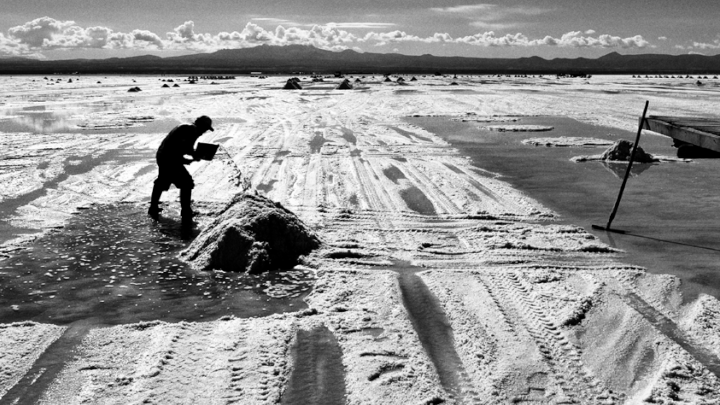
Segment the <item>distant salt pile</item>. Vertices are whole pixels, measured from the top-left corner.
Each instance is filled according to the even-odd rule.
[[[262,196],[238,194],[233,199],[212,223],[207,226],[186,250],[180,256],[196,269],[204,271],[214,269],[255,274],[273,270],[290,268],[296,265],[300,256],[305,255],[320,246],[320,241],[297,216],[280,205]]]
[[[361,82],[360,78],[356,78],[355,81],[355,83],[357,83]]]
[[[143,91],[138,87],[133,87],[129,89],[128,92],[138,92]]]
[[[289,78],[283,88],[285,90],[291,90],[302,89],[301,85],[299,83],[300,80],[297,78]]]
[[[172,87],[180,87],[179,84],[175,83]]]
[[[558,137],[556,138],[536,138],[526,139],[522,141],[523,144],[535,146],[558,147],[581,147],[604,146],[614,145],[613,141],[595,138],[571,137]]]
[[[411,81],[417,81],[418,79],[417,78],[413,76],[410,80]]]
[[[454,85],[455,86],[460,85],[456,82],[451,82],[450,85]]]
[[[166,83],[167,84],[163,84],[162,87],[163,88],[169,88],[170,86]]]
[[[606,150],[600,155],[584,156],[578,156],[571,158],[571,161],[576,162],[594,161],[617,162],[626,162],[630,160],[630,156],[632,152],[633,142],[626,140],[619,140]],[[661,156],[655,156],[645,152],[639,145],[635,154],[634,162],[641,163],[651,163],[663,161],[677,161],[681,162],[690,160],[665,157]]]
[[[387,78],[383,81],[386,82],[392,82],[392,81],[389,77],[385,77]]]
[[[335,88],[339,90],[344,90],[353,89],[353,87],[350,83],[348,79],[345,79]]]
[[[531,125],[494,125],[485,127],[483,128],[491,131],[504,132],[539,132],[550,131],[555,128],[551,126]]]
[[[619,140],[613,144],[613,145],[600,155],[601,160],[608,161],[629,161],[634,143],[627,140]],[[639,145],[635,153],[634,161],[640,163],[649,163],[659,161],[654,156],[645,152]]]

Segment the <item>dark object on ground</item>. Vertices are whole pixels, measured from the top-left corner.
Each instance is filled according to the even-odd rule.
[[[344,79],[336,88],[336,89],[343,90],[349,89],[353,89],[353,87],[350,83],[348,79]]]
[[[417,81],[417,78],[413,76],[410,80],[411,81]]]
[[[391,82],[392,81],[389,77],[385,77],[387,78],[383,81],[386,82]]]
[[[677,157],[680,158],[720,158],[720,153],[715,151],[703,148],[690,144],[683,144],[678,147],[677,152]]]
[[[255,274],[273,270],[290,268],[297,264],[299,256],[307,254],[320,246],[320,241],[297,216],[277,203],[273,202],[265,197],[241,193],[235,196],[227,206],[212,223],[207,226],[186,250],[180,256],[198,270],[220,269],[225,271],[240,272]]]
[[[629,161],[634,143],[627,140],[621,140],[616,142],[601,155],[602,160],[609,161]],[[635,153],[634,161],[638,163],[648,163],[657,162],[658,160],[651,154],[646,153],[639,145]]]
[[[160,87],[164,88],[168,88],[171,87],[167,84],[162,84],[164,85]]]
[[[172,86],[173,87],[180,87],[177,83]]]
[[[456,82],[451,82],[450,85],[454,85],[456,86],[459,84]]]
[[[288,90],[302,89],[301,85],[299,83],[300,80],[297,78],[292,78],[287,80],[286,84],[284,85],[283,89]]]
[[[138,92],[143,91],[138,87],[133,87],[129,89],[128,92]]]

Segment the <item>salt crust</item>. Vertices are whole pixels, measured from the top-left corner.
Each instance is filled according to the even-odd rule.
[[[31,322],[19,322],[7,324],[0,324],[0,398],[8,392],[12,386],[18,382],[32,366],[45,349],[62,335],[66,328],[61,326]]]

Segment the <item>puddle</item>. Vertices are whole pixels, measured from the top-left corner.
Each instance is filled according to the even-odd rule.
[[[341,128],[342,133],[342,137],[348,142],[352,144],[356,144],[357,139],[353,131],[348,128],[344,127]]]
[[[63,229],[53,231],[30,244],[27,249],[14,252],[12,256],[0,262],[0,317],[5,323],[28,320],[58,324],[68,324],[82,319],[95,318],[102,324],[120,324],[161,319],[172,322],[210,320],[226,315],[234,315],[238,317],[265,316],[275,313],[291,312],[306,308],[303,300],[314,282],[314,273],[291,270],[255,276],[221,272],[195,272],[175,256],[190,243],[181,239],[179,214],[166,206],[165,215],[158,224],[146,217],[146,205],[118,204],[114,205],[96,205],[78,212]]]
[[[688,302],[702,292],[720,298],[720,278],[716,276],[720,270],[720,218],[717,214],[720,196],[713,173],[720,171],[720,159],[697,159],[690,163],[635,164],[623,196],[613,227],[631,232],[628,236],[591,230],[591,224],[605,225],[618,193],[625,168],[596,162],[573,163],[568,159],[578,155],[601,153],[605,148],[552,148],[523,145],[521,141],[532,136],[527,133],[501,133],[483,130],[478,123],[452,121],[450,117],[413,117],[406,120],[436,134],[470,157],[476,167],[502,175],[502,179],[562,215],[560,222],[582,226],[608,244],[628,252],[620,261],[645,267],[652,273],[675,275],[682,280],[683,297]],[[610,140],[627,139],[634,140],[635,133],[582,123],[568,117],[520,117],[522,124],[553,126],[553,131],[543,133],[542,137],[584,137]],[[649,153],[672,156],[677,152],[668,137],[643,134],[639,144]]]
[[[430,215],[435,215],[436,211],[432,203],[418,187],[412,186],[408,188],[400,190],[400,196],[405,202],[409,208],[421,214]]]
[[[313,138],[309,143],[310,149],[311,147],[311,153],[320,153],[320,151],[323,145],[326,141],[326,140],[321,133],[322,132],[316,132]]]
[[[147,119],[143,117],[126,117],[117,115],[117,111],[122,111],[129,102],[117,101],[112,103],[89,103],[58,105],[52,107],[40,106],[32,106],[20,108],[0,109],[0,133],[27,133],[40,134],[81,133],[90,132],[94,134],[107,134],[120,132],[127,133],[154,133],[167,132],[181,122],[171,118]],[[108,122],[90,123],[85,117],[89,113],[103,113],[107,113],[109,117]]]
[[[406,179],[406,177],[401,170],[399,170],[396,166],[392,165],[389,166],[389,167],[383,170],[384,175],[394,183],[397,184],[400,179]]]
[[[344,378],[345,374],[342,362],[342,351],[334,334],[324,326],[309,331],[303,330],[298,330],[295,343],[291,350],[294,366],[287,383],[287,387],[281,399],[281,405],[338,405],[345,404],[346,391]]]

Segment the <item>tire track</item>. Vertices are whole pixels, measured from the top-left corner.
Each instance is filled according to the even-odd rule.
[[[438,187],[427,175],[409,161],[408,164],[402,166],[406,169],[404,171],[410,181],[425,194],[434,203],[432,204],[441,209],[443,214],[460,214],[462,211],[443,190]]]
[[[489,275],[488,280],[492,280],[492,287],[503,295],[503,302],[513,303],[516,318],[522,321],[526,330],[530,333],[546,363],[553,374],[554,381],[561,389],[565,397],[559,403],[594,403],[602,401],[606,403],[614,403],[605,400],[612,397],[605,386],[595,378],[582,362],[580,349],[574,346],[539,305],[532,298],[532,289],[526,286],[516,272],[499,272]]]

